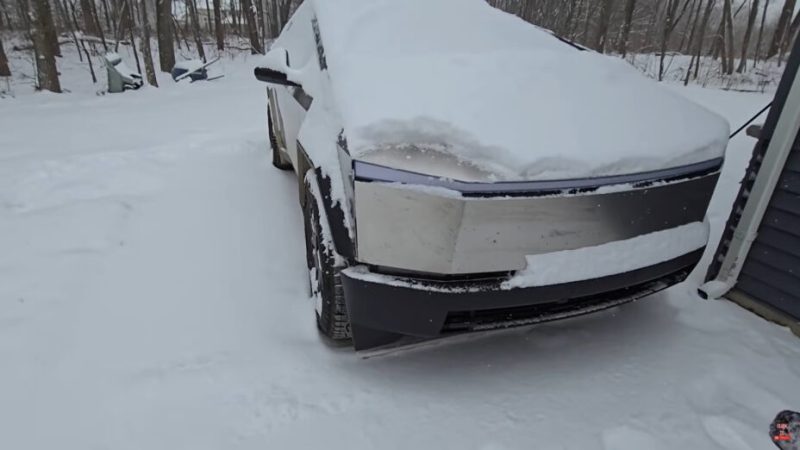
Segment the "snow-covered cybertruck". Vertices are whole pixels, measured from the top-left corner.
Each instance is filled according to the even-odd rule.
[[[477,0],[305,0],[255,71],[256,78],[268,83],[268,128],[274,166],[296,172],[305,224],[308,267],[320,331],[334,339],[352,339],[357,350],[388,344],[402,336],[430,337],[565,318],[618,305],[652,293],[684,280],[700,259],[709,237],[705,214],[722,166],[729,128],[725,120],[651,81],[620,60],[588,51]]]

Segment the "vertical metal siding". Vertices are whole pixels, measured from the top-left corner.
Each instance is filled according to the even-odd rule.
[[[761,223],[756,237],[745,260],[737,282],[730,295],[740,298],[745,297],[748,303],[758,304],[784,313],[800,322],[800,136],[797,136]],[[732,207],[716,252],[707,272],[706,282],[718,276],[751,193],[754,182],[761,168],[767,150],[772,139],[800,66],[800,39],[795,44],[765,123],[749,164],[741,183],[740,190]]]
[[[800,136],[795,141],[793,148],[761,224],[758,234],[743,266],[736,289],[756,300],[775,308],[800,320]]]

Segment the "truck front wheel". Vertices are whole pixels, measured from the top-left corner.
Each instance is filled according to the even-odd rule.
[[[312,296],[315,301],[316,318],[319,330],[326,336],[335,341],[349,341],[351,337],[351,330],[340,275],[341,267],[337,267],[336,256],[324,208],[319,199],[319,191],[314,172],[310,170],[305,180],[306,201],[303,210],[304,214],[307,255],[307,262]]]

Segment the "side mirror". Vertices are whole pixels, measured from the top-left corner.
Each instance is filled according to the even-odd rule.
[[[293,70],[288,66],[289,56],[287,50],[279,47],[271,50],[263,57],[262,62],[259,67],[255,68],[254,73],[256,79],[263,82],[282,85],[299,87],[299,84],[288,79],[288,74]]]

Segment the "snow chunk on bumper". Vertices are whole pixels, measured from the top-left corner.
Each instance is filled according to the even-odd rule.
[[[704,247],[708,243],[709,227],[708,222],[695,222],[674,228],[596,246],[537,255],[527,256],[527,268],[518,272],[510,279],[502,284],[502,288],[507,289],[534,287],[588,280],[633,271],[679,257]]]

